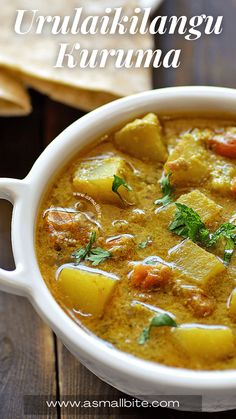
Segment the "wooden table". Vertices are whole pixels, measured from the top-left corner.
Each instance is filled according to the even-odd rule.
[[[76,395],[78,399],[82,396],[93,396],[94,394],[120,396],[118,392],[102,382],[76,361],[38,316],[26,299],[0,293],[0,418],[23,418],[23,396],[28,394],[43,395]],[[234,0],[166,0],[157,14],[170,15],[192,15],[203,14],[224,15],[224,30],[222,35],[203,37],[197,41],[186,41],[181,37],[164,36],[156,39],[157,47],[166,50],[173,48],[182,48],[182,66],[177,70],[157,70],[154,75],[154,83],[155,87],[195,84],[217,85],[235,87],[236,81],[235,26],[236,4]],[[67,126],[83,114],[79,111],[51,101],[42,95],[32,92],[33,112],[30,116],[23,118],[0,118],[1,143],[0,164],[0,176],[23,178],[46,145]],[[12,269],[14,265],[11,251],[9,234],[11,213],[11,205],[4,201],[0,201],[0,266],[6,269]],[[189,413],[179,413],[169,410],[157,410],[153,413],[170,418],[188,417]],[[235,412],[214,414],[214,418],[227,417],[235,417]],[[55,417],[70,418],[66,413],[57,411]],[[145,412],[140,410],[130,417],[144,417]],[[193,419],[200,414],[195,413],[190,415]],[[121,417],[114,412],[113,418]]]

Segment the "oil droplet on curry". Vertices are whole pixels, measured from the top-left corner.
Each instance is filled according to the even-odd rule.
[[[39,212],[36,233],[36,249],[41,272],[55,299],[72,318],[110,345],[138,357],[171,366],[207,370],[236,368],[236,133],[236,127],[232,121],[216,119],[157,117],[154,113],[149,113],[104,136],[85,149],[57,175],[44,198]]]

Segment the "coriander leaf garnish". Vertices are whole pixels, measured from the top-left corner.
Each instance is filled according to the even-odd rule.
[[[143,249],[145,249],[151,242],[152,244],[152,241],[150,237],[148,237],[147,240],[144,241],[139,243],[138,246],[138,248]]]
[[[89,242],[86,246],[79,249],[72,253],[72,256],[75,260],[77,265],[78,264],[83,260],[85,260],[89,253],[90,255],[91,249],[96,240],[96,232],[92,232],[90,236]]]
[[[148,240],[141,242],[138,244],[138,248],[143,249],[145,249],[146,248],[148,244]]]
[[[225,241],[225,245],[223,259],[226,264],[229,264],[236,246],[236,225],[229,223],[223,223],[213,234],[208,230],[205,225],[198,213],[191,208],[183,204],[175,203],[177,210],[174,219],[169,226],[169,230],[178,235],[184,238],[190,238],[193,242],[197,242],[202,245],[208,248],[216,245],[221,238]]]
[[[79,249],[72,253],[72,257],[75,259],[75,263],[78,264],[83,260],[87,260],[91,262],[93,266],[96,266],[112,256],[110,252],[103,249],[99,247],[95,248],[92,247],[96,240],[96,232],[92,232],[90,236],[89,242],[86,246]]]
[[[96,232],[93,231],[90,236],[89,242],[87,246],[86,244],[87,253],[89,254],[90,252],[92,247],[96,240]]]
[[[194,242],[199,242],[206,245],[210,239],[210,233],[201,219],[197,212],[191,208],[183,204],[179,203],[175,203],[177,210],[174,219],[169,226],[169,230],[176,234],[185,238],[190,238]]]
[[[177,324],[173,318],[166,313],[162,313],[155,316],[153,317],[150,322],[148,327],[145,327],[142,332],[139,338],[138,343],[141,345],[145,344],[146,342],[150,337],[150,333],[152,328],[155,327],[161,327],[166,326],[173,327],[177,327]]]
[[[224,256],[223,258],[224,262],[228,265],[230,262],[233,255],[234,249],[235,249],[236,241],[232,239],[228,238],[226,241],[224,252]]]
[[[154,204],[157,205],[162,205],[163,207],[169,205],[172,201],[173,203],[172,192],[172,188],[170,182],[170,178],[172,174],[170,171],[167,175],[167,177],[164,173],[160,181],[163,197],[154,201]]]
[[[219,228],[212,236],[210,242],[211,246],[215,245],[218,241],[218,240],[223,239],[225,242],[225,246],[223,259],[226,264],[229,264],[231,260],[236,244],[236,225],[235,225],[231,223],[223,223]]]
[[[126,190],[131,191],[132,191],[132,187],[129,185],[127,183],[124,179],[116,175],[113,175],[114,178],[112,186],[112,191],[117,194],[119,198],[120,198],[123,203],[124,201],[124,200],[120,194],[118,190],[122,185]]]
[[[105,261],[106,259],[111,257],[111,252],[110,252],[99,247],[95,248],[92,248],[89,256],[85,259],[88,260],[93,263],[91,264],[94,266],[96,266],[101,263]]]
[[[229,238],[235,240],[236,236],[236,225],[235,225],[231,223],[225,223],[221,225],[212,236],[211,241],[212,244],[215,244],[221,236],[222,237]]]

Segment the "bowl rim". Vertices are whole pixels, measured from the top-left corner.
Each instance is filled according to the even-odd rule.
[[[41,186],[43,173],[48,170],[49,165],[53,158],[63,152],[74,136],[89,130],[90,124],[98,123],[105,118],[111,120],[115,114],[124,115],[128,112],[139,114],[142,102],[150,104],[158,100],[169,100],[173,98],[183,101],[186,97],[189,101],[203,103],[208,98],[212,103],[220,99],[219,110],[223,108],[222,102],[230,109],[234,104],[234,111],[236,115],[236,90],[232,89],[206,86],[186,86],[160,89],[146,92],[120,99],[103,106],[77,120],[67,128],[48,146],[37,160],[29,173],[22,182],[26,185],[24,199],[17,198],[13,212],[13,231],[12,235],[14,256],[17,264],[26,263],[21,260],[23,253],[19,251],[23,229],[18,220],[25,216],[30,222],[25,224],[27,240],[26,252],[30,258],[29,266],[25,270],[25,274],[35,277],[34,286],[29,284],[26,294],[37,311],[64,342],[72,352],[76,349],[82,354],[87,356],[94,362],[98,362],[102,365],[111,368],[111,373],[116,371],[135,380],[143,380],[153,385],[157,384],[183,390],[194,392],[236,389],[236,370],[199,371],[175,367],[171,367],[148,361],[142,359],[121,351],[108,345],[92,334],[86,331],[73,321],[59,305],[53,297],[46,285],[40,272],[35,254],[33,237],[39,201],[42,197],[37,188]],[[32,212],[32,215],[26,207],[27,202]]]

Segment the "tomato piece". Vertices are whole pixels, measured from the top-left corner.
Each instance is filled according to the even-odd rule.
[[[113,258],[122,259],[128,258],[128,259],[132,257],[132,255],[134,252],[134,247],[135,245],[133,236],[128,234],[122,234],[113,238],[108,238],[105,245],[106,249],[112,253]]]
[[[195,316],[200,317],[206,317],[212,314],[215,308],[215,303],[213,298],[206,294],[203,290],[198,287],[194,286],[181,284],[176,284],[173,289],[173,294],[180,297],[182,303],[193,312]]]
[[[169,283],[172,277],[172,273],[171,269],[167,266],[160,264],[155,266],[145,265],[140,264],[135,266],[133,271],[131,275],[131,282],[133,286],[142,289],[148,289],[164,287]]]
[[[44,221],[46,230],[49,232],[49,238],[51,242],[55,245],[60,245],[67,244],[72,246],[81,243],[87,243],[90,232],[94,226],[92,222],[90,222],[84,213],[75,210],[71,208],[50,208],[44,212]]]
[[[211,145],[213,150],[218,154],[224,157],[232,158],[236,158],[236,134],[228,132],[229,133],[227,133],[223,135],[216,135],[211,139],[209,140],[209,144]]]

